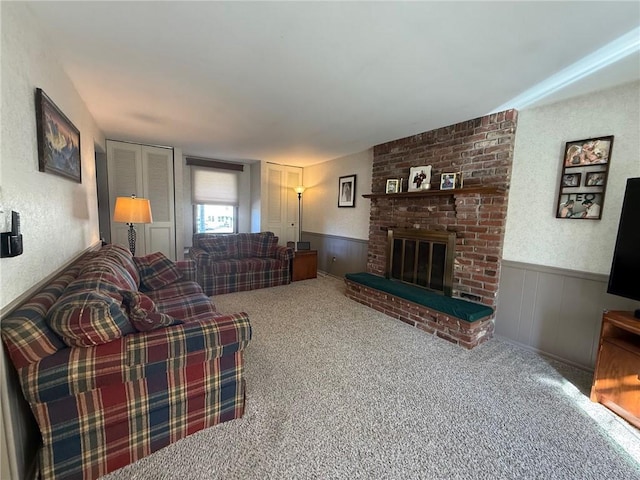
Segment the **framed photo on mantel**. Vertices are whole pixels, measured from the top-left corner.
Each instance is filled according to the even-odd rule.
[[[601,219],[603,205],[614,137],[610,136],[593,138],[567,142],[564,149],[556,209],[556,218],[567,219],[579,219],[596,220]]]

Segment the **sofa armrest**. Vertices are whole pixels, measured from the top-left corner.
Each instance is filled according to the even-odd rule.
[[[31,403],[46,402],[115,384],[133,381],[161,372],[166,372],[205,362],[243,350],[251,339],[251,327],[247,313],[236,313],[227,315],[203,313],[180,325],[144,332],[135,333],[106,344],[85,348],[66,348],[18,371],[26,399]]]
[[[184,259],[186,260],[177,261],[176,266],[182,275],[182,280],[196,281],[197,277],[196,274],[197,272],[196,267],[197,269],[196,262],[192,259]]]
[[[294,256],[294,251],[292,248],[288,247],[281,246],[277,246],[275,252],[275,258],[276,258],[280,260],[288,262],[292,260]]]
[[[202,265],[207,265],[213,261],[212,257],[210,256],[208,252],[201,248],[197,247],[191,247],[189,250],[189,255],[191,259],[195,261],[197,266]]]

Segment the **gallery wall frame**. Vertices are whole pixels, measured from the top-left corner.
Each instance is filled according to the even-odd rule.
[[[565,144],[562,159],[562,168],[556,208],[556,218],[569,219],[601,220],[606,190],[606,184],[613,146],[614,135],[605,136],[567,142]]]
[[[42,89],[36,88],[35,95],[37,139],[39,171],[56,174],[81,183],[81,161],[80,132],[75,126],[57,106],[45,93]]]

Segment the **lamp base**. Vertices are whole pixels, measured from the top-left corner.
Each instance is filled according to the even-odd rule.
[[[134,226],[135,225],[131,223],[129,224],[128,237],[129,248],[133,257],[134,255],[135,257],[136,241],[136,232]]]

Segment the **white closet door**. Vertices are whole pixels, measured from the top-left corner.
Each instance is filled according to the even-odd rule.
[[[173,150],[159,147],[142,146],[142,156],[143,188],[145,195],[150,201],[153,219],[153,223],[145,225],[145,249],[147,253],[161,252],[171,259],[176,260],[175,217],[174,178],[173,174],[174,168]]]
[[[107,159],[110,217],[113,218],[116,197],[126,197],[134,194],[139,197],[143,197],[143,188],[141,164],[141,150],[140,145],[119,142],[107,141]],[[111,222],[111,241],[129,248],[128,237],[129,226],[125,223]],[[144,225],[136,225],[137,234],[136,241],[136,256],[144,255],[145,235]]]
[[[280,245],[285,245],[289,241],[298,241],[298,202],[297,195],[293,188],[302,184],[302,168],[274,164],[266,164],[266,175],[262,175],[266,180],[266,185],[263,185],[263,191],[267,191],[266,214],[262,216],[267,220],[261,224],[261,231],[272,231],[279,239]]]
[[[287,184],[284,192],[285,200],[285,211],[286,219],[285,240],[284,244],[288,241],[299,241],[299,221],[298,200],[298,196],[294,189],[297,185],[302,185],[302,171],[300,168],[292,167],[287,167],[286,172]]]
[[[266,177],[267,183],[266,189],[267,195],[266,223],[261,228],[262,231],[270,231],[280,238],[280,244],[286,244],[283,233],[284,229],[283,202],[282,190],[285,183],[284,178],[284,166],[272,164],[267,164],[267,173]]]

